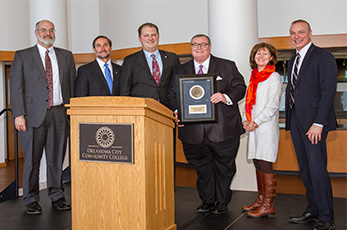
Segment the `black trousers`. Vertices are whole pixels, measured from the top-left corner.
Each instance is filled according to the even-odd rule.
[[[232,193],[230,189],[231,182],[236,172],[236,167],[235,160],[240,142],[240,137],[216,143],[209,140],[206,135],[205,135],[202,143],[197,145],[183,143],[184,152],[187,160],[197,171],[197,183],[196,181],[197,190],[201,200],[209,203],[213,203],[217,202],[227,204],[231,201]]]
[[[46,116],[42,124],[38,128],[27,126],[27,132],[19,132],[19,139],[23,152],[24,161],[23,176],[23,200],[25,205],[33,202],[37,202],[40,200],[39,195],[39,171],[41,158],[43,153],[43,149],[45,149],[47,168],[47,187],[48,194],[52,202],[64,197],[64,189],[62,181],[62,166],[66,150],[67,137],[68,133],[68,128],[65,109],[63,105],[52,107],[47,111]]]
[[[306,212],[312,213],[318,216],[321,221],[330,221],[334,219],[333,206],[333,198],[330,178],[327,169],[327,157],[326,144],[327,132],[322,132],[321,140],[316,144],[311,143],[306,135],[306,131],[302,129],[299,123],[299,119],[296,114],[295,109],[291,109],[290,131],[295,150],[296,155],[300,171],[300,174],[306,189],[306,197],[308,205]]]

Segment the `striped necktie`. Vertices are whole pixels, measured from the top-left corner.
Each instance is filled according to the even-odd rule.
[[[300,55],[301,54],[297,53],[296,59],[292,76],[291,81],[291,85],[290,96],[289,100],[290,108],[294,108],[293,107],[295,103],[294,96],[294,92],[296,85],[298,73],[298,67],[300,60]]]

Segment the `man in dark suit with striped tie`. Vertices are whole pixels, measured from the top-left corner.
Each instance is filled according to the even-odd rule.
[[[143,49],[126,57],[123,62],[120,83],[121,87],[120,90],[120,96],[147,97],[152,98],[165,105],[166,105],[167,92],[172,78],[173,68],[179,64],[179,60],[176,54],[158,49],[159,37],[159,31],[157,26],[152,23],[143,23],[138,30],[139,40],[141,43]]]
[[[293,21],[290,28],[290,37],[293,44],[296,48],[296,54],[290,60],[288,64],[289,83],[286,90],[286,130],[290,130],[291,135],[295,150],[302,179],[306,189],[306,197],[308,205],[304,213],[300,216],[290,217],[288,222],[297,223],[306,223],[312,220],[316,220],[316,224],[311,228],[315,230],[330,229],[335,229],[332,191],[330,179],[327,170],[327,162],[326,139],[329,131],[336,129],[337,125],[333,103],[336,92],[337,82],[337,66],[333,55],[329,52],[312,44],[311,40],[312,32],[309,23],[303,20]]]

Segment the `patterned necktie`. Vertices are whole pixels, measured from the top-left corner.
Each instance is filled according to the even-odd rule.
[[[46,50],[45,55],[45,65],[46,69],[45,70],[48,84],[49,94],[47,109],[50,109],[53,105],[53,74],[51,60],[49,56],[49,50]]]
[[[104,64],[105,68],[105,74],[107,83],[111,94],[112,94],[113,84],[111,73],[108,67],[108,63],[106,63]]]
[[[160,71],[159,66],[156,59],[155,60],[155,55],[153,54],[151,55],[152,59],[152,74],[155,81],[159,86],[160,76]]]
[[[198,74],[203,74],[203,70],[202,70],[204,66],[202,65],[199,66]]]
[[[295,62],[294,69],[291,81],[291,87],[290,96],[289,100],[290,108],[294,108],[293,107],[295,103],[294,96],[294,91],[296,86],[298,71],[298,67],[300,60],[300,55],[301,54],[297,53],[296,61]]]

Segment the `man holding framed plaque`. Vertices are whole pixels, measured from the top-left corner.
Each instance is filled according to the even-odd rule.
[[[214,106],[216,117],[213,121],[202,121],[198,118],[196,122],[183,122],[183,124],[177,123],[178,127],[178,137],[182,142],[185,155],[187,160],[197,171],[197,189],[202,202],[197,209],[198,213],[211,212],[215,214],[224,214],[227,210],[227,206],[231,199],[232,193],[229,187],[236,172],[235,158],[237,153],[240,141],[240,135],[244,133],[242,126],[238,103],[244,96],[246,88],[243,77],[239,72],[236,65],[233,61],[217,58],[210,54],[211,48],[210,38],[202,34],[194,35],[191,41],[192,55],[194,59],[175,68],[175,76],[172,80],[168,94],[168,106],[177,114],[188,113],[191,111],[178,111],[183,106],[177,107],[182,101],[181,95],[178,102],[177,97],[183,91],[184,97],[200,99],[200,94],[206,89],[201,89],[202,84],[193,84],[185,94],[185,90],[180,88],[179,79],[185,75],[198,78],[199,74],[206,76],[214,75],[215,81],[215,91],[210,98],[210,101]]]

